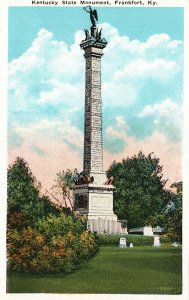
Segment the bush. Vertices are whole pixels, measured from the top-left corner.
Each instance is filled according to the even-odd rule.
[[[153,246],[154,238],[153,236],[132,235],[126,235],[122,236],[118,235],[106,235],[100,234],[96,237],[98,237],[98,244],[101,246],[119,246],[119,241],[121,237],[127,238],[126,239],[127,246],[129,246],[130,243],[133,243],[134,246]]]
[[[82,261],[86,260],[95,254],[98,249],[95,236],[86,229],[85,221],[81,218],[68,216],[63,213],[58,217],[51,214],[41,220],[36,221],[35,227],[28,225],[26,220],[23,222],[24,226],[22,226],[18,220],[18,227],[13,229],[13,226],[9,226],[8,235],[8,256],[10,268],[15,270],[36,273],[53,273],[64,272],[69,273],[78,267]],[[17,215],[21,221],[25,220],[23,214]],[[10,219],[14,222],[14,215]]]
[[[179,244],[182,244],[180,243],[178,243],[178,242],[177,237],[178,236],[175,236],[171,233],[167,232],[169,233],[166,233],[160,237],[161,246],[162,244],[167,245],[171,245],[175,242],[176,242]]]
[[[82,262],[95,254],[98,249],[95,236],[87,230],[86,221],[84,218],[75,215],[67,209],[62,209],[51,203],[48,197],[40,195],[40,185],[32,173],[26,161],[22,158],[17,158],[15,162],[8,167],[8,217],[7,215],[8,227],[7,240],[8,264],[12,269],[20,271],[36,273],[47,273],[70,272],[78,267]]]

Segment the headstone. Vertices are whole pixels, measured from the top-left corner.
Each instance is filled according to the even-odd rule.
[[[126,247],[126,238],[120,238],[119,247],[122,248]]]
[[[148,236],[153,236],[153,233],[152,226],[145,226],[143,229],[143,235]]]
[[[154,246],[156,247],[160,247],[160,237],[158,236],[154,236]]]
[[[130,248],[133,248],[133,243],[130,243]]]
[[[176,242],[175,241],[172,245],[175,247],[178,247],[178,243]]]

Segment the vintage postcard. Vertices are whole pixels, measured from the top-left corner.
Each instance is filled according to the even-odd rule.
[[[96,299],[188,299],[189,259],[188,219],[189,207],[187,201],[188,192],[187,176],[189,160],[188,151],[187,88],[189,39],[188,31],[189,1],[162,1],[112,1],[10,0],[1,4],[1,80],[2,84],[1,111],[2,133],[1,175],[2,251],[0,281],[2,299],[52,299]]]

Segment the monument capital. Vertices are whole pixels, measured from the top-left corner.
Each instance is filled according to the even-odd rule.
[[[104,48],[106,47],[107,43],[108,42],[104,39],[106,38],[102,38],[102,27],[100,30],[96,25],[96,21],[98,21],[98,17],[97,12],[94,8],[94,10],[91,9],[91,6],[89,6],[82,8],[88,13],[90,13],[90,18],[92,25],[88,31],[88,29],[84,29],[85,35],[85,40],[82,41],[80,45],[80,47],[84,49],[92,46],[103,49]]]

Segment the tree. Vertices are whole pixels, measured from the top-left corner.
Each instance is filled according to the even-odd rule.
[[[73,211],[72,197],[71,193],[71,189],[73,185],[77,180],[79,176],[77,169],[74,169],[74,171],[67,169],[67,171],[62,171],[57,173],[56,175],[55,184],[51,187],[51,191],[50,193],[47,189],[46,191],[60,207],[64,207],[66,208],[70,207]]]
[[[177,184],[176,182],[171,185],[171,188],[176,188],[176,192],[172,192],[172,197],[170,202],[165,213],[165,227],[169,238],[172,242],[176,241],[177,242],[182,243],[182,182],[178,182]]]
[[[168,202],[165,208],[159,213],[157,213],[150,218],[150,222],[153,226],[157,226],[157,225],[161,226],[164,230],[164,233],[162,241],[170,243],[171,242],[177,242],[182,243],[182,182],[174,182],[170,187],[171,189],[166,191],[167,196],[169,201]]]
[[[22,212],[26,217],[31,219],[35,221],[36,219],[41,217],[48,213],[60,213],[58,208],[53,204],[47,196],[40,195],[40,191],[41,185],[32,173],[29,167],[27,162],[21,157],[17,157],[13,164],[9,165],[8,169],[7,184],[8,188],[7,192],[8,198],[8,215],[14,212]]]
[[[167,181],[163,179],[163,172],[162,174],[163,167],[159,163],[159,158],[156,158],[151,152],[147,157],[140,151],[139,154],[127,159],[123,159],[122,162],[113,162],[107,172],[108,177],[112,176],[115,178],[114,185],[116,188],[114,198],[114,210],[119,219],[127,219],[129,228],[147,225],[153,216],[160,214],[170,201],[169,193],[165,190],[165,185]]]

